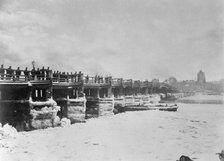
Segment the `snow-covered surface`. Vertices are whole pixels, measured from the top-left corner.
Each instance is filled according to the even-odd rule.
[[[189,100],[187,99],[192,100],[224,100],[224,96],[220,95],[206,95],[199,94],[192,96],[188,97],[184,97],[181,99],[185,100]]]
[[[207,95],[197,94],[197,95],[186,97],[182,97],[184,98],[179,99],[179,102],[190,103],[199,103],[210,104],[208,103],[213,104],[224,104],[224,96],[222,95]]]
[[[105,161],[103,160],[115,161],[175,161],[182,155],[188,155],[196,161],[219,161],[218,157],[215,153],[220,152],[224,147],[224,110],[223,105],[201,104],[179,104],[178,112],[149,111],[128,112],[112,116],[91,119],[84,123],[74,124],[67,127],[58,127],[41,130],[37,130],[29,132],[21,132],[16,135],[16,138],[11,138],[0,140],[0,156],[1,160],[42,161],[42,160],[51,161],[67,161],[71,160],[84,161]]]

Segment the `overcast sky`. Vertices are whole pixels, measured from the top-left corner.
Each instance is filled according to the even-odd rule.
[[[16,69],[18,65],[22,68],[28,67],[31,68],[31,61],[35,60],[37,67],[48,66],[54,70],[69,71],[82,71],[87,74],[91,75],[100,74],[105,75],[109,74],[114,77],[118,77],[150,80],[154,78],[158,78],[162,81],[170,76],[174,76],[179,80],[194,79],[195,81],[197,72],[201,69],[206,73],[207,80],[217,80],[224,78],[223,63],[224,65],[223,38],[223,0],[0,0],[0,63],[7,67],[10,65]]]

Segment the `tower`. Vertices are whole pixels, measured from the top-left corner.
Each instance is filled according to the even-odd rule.
[[[197,73],[197,82],[200,83],[205,83],[206,81],[205,77],[205,73],[201,70]]]

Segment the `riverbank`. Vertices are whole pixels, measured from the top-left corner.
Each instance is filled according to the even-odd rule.
[[[224,96],[220,95],[201,95],[199,94],[197,95],[186,97],[181,98],[177,100],[177,102],[184,103],[199,104],[224,104]]]
[[[177,112],[149,111],[127,112],[112,116],[90,119],[85,123],[74,124],[69,127],[63,127],[50,128],[42,130],[37,130],[29,132],[20,132],[15,138],[0,140],[0,155],[3,160],[12,161],[16,160],[19,161],[43,161],[47,160],[56,161],[67,161],[71,160],[88,161],[101,161],[105,160],[114,161],[144,161],[148,160],[155,161],[173,161],[178,159],[182,155],[187,155],[198,161],[219,161],[218,156],[214,153],[220,152],[224,144],[224,119],[223,115],[224,111],[222,105],[201,105],[181,104]]]

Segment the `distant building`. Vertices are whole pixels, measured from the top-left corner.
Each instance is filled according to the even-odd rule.
[[[205,74],[206,73],[202,72],[202,70],[200,70],[197,75],[197,82],[200,83],[206,83]]]

